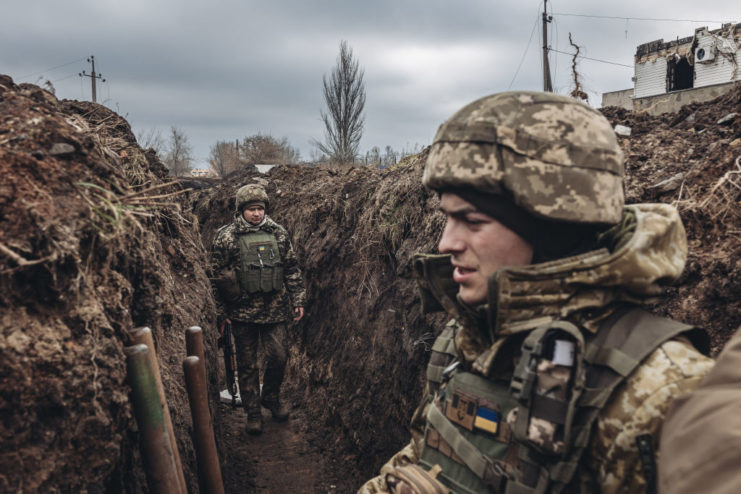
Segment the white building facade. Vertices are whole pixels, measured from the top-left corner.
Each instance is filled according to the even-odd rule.
[[[618,91],[603,94],[603,106],[616,105],[635,110],[644,110],[654,114],[675,110],[689,102],[710,100],[730,89],[734,83],[741,81],[741,71],[739,67],[741,60],[741,24],[726,24],[716,30],[709,30],[705,27],[696,29],[693,36],[666,42],[662,39],[638,45],[634,60],[634,68],[632,102],[626,102],[625,91]]]
[[[741,37],[741,24],[728,24],[717,30],[711,31],[704,27],[697,29],[694,36],[667,42],[659,40],[639,45],[635,57],[634,90],[634,98],[639,98],[663,94],[675,91],[741,81],[741,71],[739,70]]]

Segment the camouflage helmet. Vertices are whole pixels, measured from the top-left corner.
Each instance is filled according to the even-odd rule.
[[[248,184],[238,189],[236,193],[235,205],[238,212],[242,212],[247,207],[254,204],[261,204],[267,211],[269,204],[269,200],[265,188],[259,184]]]
[[[517,205],[538,217],[566,222],[612,224],[620,220],[624,203],[623,186],[623,155],[610,124],[601,113],[572,98],[551,93],[517,91],[494,94],[477,100],[461,109],[440,126],[432,144],[423,174],[423,184],[430,189],[471,188],[482,192],[510,196]]]

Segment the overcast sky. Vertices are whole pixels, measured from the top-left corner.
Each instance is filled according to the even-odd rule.
[[[329,73],[335,64],[341,39],[348,42],[365,73],[367,99],[361,152],[388,145],[399,151],[429,144],[439,124],[461,106],[484,95],[510,89],[542,89],[541,22],[542,0],[384,0],[358,1],[340,0],[202,1],[28,0],[5,2],[0,17],[0,73],[10,75],[15,82],[52,83],[58,98],[91,100],[91,79],[77,76],[92,69],[86,58],[94,54],[96,71],[107,80],[97,87],[98,101],[127,118],[137,136],[155,128],[165,137],[173,125],[185,131],[198,167],[206,167],[210,149],[217,140],[233,140],[261,132],[286,139],[310,160],[313,139],[322,140],[322,76]],[[602,93],[632,87],[633,61],[636,45],[661,38],[668,40],[692,35],[697,27],[719,28],[722,22],[741,22],[741,3],[727,0],[698,0],[597,2],[585,0],[547,1],[553,20],[548,29],[551,49],[573,54],[568,35],[582,48],[581,55],[599,60],[580,59],[578,69],[592,105],[599,106]],[[550,56],[555,91],[566,94],[572,90],[571,56],[554,52]]]

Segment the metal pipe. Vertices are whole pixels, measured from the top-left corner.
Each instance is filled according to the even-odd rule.
[[[223,494],[224,490],[222,477],[216,447],[212,423],[207,400],[205,368],[202,361],[197,356],[187,356],[183,362],[183,366],[193,422],[193,431],[201,492],[212,494]]]
[[[149,350],[148,354],[150,359],[157,391],[162,408],[166,428],[170,441],[178,477],[178,481],[180,488],[178,492],[181,494],[187,494],[188,492],[176,439],[172,422],[164,391],[151,329],[148,327],[139,327],[133,329],[129,333],[134,344],[145,344]]]
[[[124,352],[127,358],[127,373],[129,384],[131,388],[131,401],[139,430],[141,455],[150,491],[154,494],[167,494],[181,491],[170,441],[167,432],[163,412],[156,386],[148,348],[145,344],[138,344],[124,348]]]
[[[201,327],[197,326],[190,326],[186,331],[186,356],[196,356],[205,364],[203,333]]]

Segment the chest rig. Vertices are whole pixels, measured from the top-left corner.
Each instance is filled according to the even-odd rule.
[[[437,478],[455,493],[535,494],[586,491],[588,486],[578,486],[576,480],[580,459],[588,445],[595,420],[618,386],[660,345],[681,333],[694,336],[691,326],[654,316],[639,308],[628,306],[618,310],[603,322],[596,334],[583,334],[573,323],[557,320],[532,331],[522,341],[519,360],[500,375],[486,376],[467,370],[457,361],[454,326],[448,325],[435,342],[427,373],[432,389],[437,389],[436,397],[428,409],[424,444],[419,463],[427,470],[438,464],[443,468]],[[656,472],[643,472],[648,477]]]
[[[270,293],[281,289],[283,285],[283,266],[276,238],[272,233],[258,231],[238,235],[240,261],[237,275],[242,293],[252,294],[260,292],[265,293]]]

